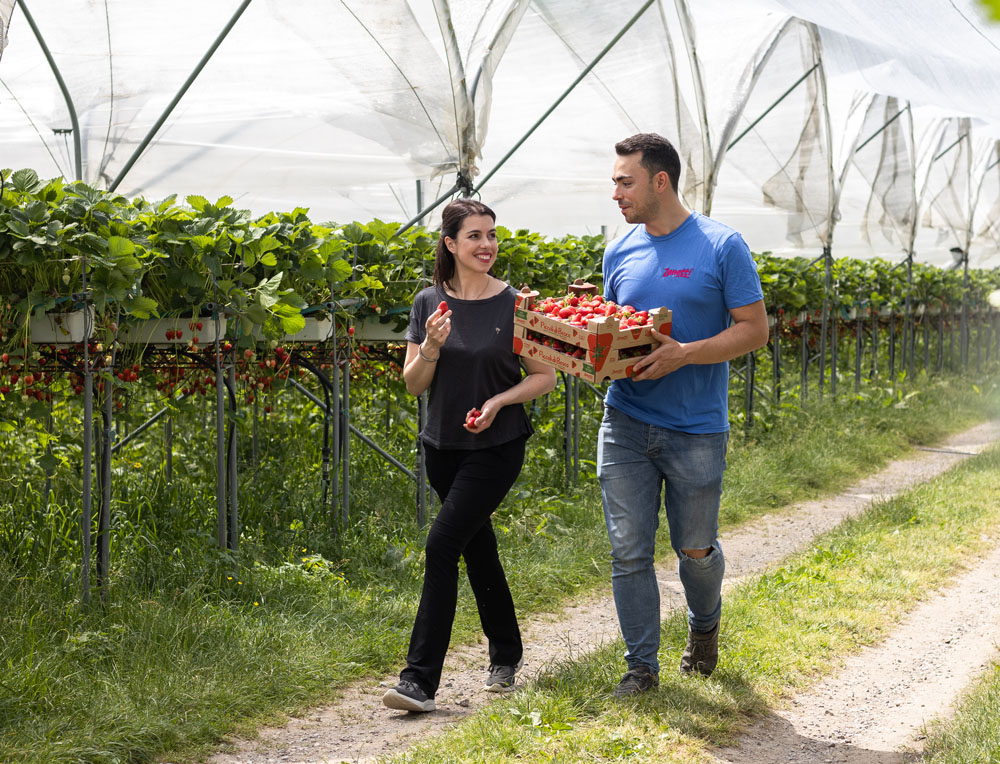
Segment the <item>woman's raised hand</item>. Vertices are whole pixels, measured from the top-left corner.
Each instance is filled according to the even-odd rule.
[[[451,329],[451,322],[450,317],[452,312],[443,300],[434,312],[430,315],[425,323],[426,336],[424,341],[429,351],[436,352],[440,350],[450,333]]]

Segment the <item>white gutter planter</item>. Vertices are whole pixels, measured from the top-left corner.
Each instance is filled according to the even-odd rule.
[[[359,341],[377,341],[404,342],[406,329],[398,330],[394,323],[383,323],[376,317],[367,317],[356,323],[355,339]]]
[[[304,328],[294,334],[284,335],[283,342],[304,343],[310,343],[323,342],[331,339],[334,335],[334,324],[332,318],[323,318],[305,317],[305,324]]]
[[[119,330],[118,341],[124,344],[161,346],[180,345],[190,345],[197,337],[197,344],[202,345],[214,342],[217,336],[216,329],[216,319],[209,317],[169,317],[141,320],[130,320],[123,323]],[[220,317],[218,321],[219,337],[224,336],[227,322],[225,317]]]
[[[29,341],[34,344],[74,344],[83,342],[92,335],[94,323],[94,309],[91,305],[83,309],[71,312],[55,313],[46,313],[41,316],[33,316],[29,318],[28,325]]]

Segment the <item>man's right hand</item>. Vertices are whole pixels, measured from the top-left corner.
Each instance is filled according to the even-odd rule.
[[[686,346],[670,336],[651,330],[651,337],[660,344],[650,355],[636,362],[634,366],[635,374],[632,378],[637,381],[654,380],[664,376],[687,364]]]

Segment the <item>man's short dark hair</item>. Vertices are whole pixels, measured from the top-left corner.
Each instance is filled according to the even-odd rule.
[[[641,152],[640,163],[652,176],[659,172],[666,172],[675,193],[679,191],[680,161],[677,151],[667,139],[655,133],[640,133],[618,142],[615,146],[616,153],[623,156]]]

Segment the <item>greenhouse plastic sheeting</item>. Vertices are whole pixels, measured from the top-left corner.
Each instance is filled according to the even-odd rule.
[[[416,181],[421,180],[424,205],[453,188],[474,189],[498,211],[502,225],[551,233],[621,233],[625,226],[610,196],[614,142],[635,132],[653,130],[677,140],[684,164],[684,202],[739,228],[754,249],[814,255],[828,245],[836,256],[881,254],[948,264],[950,246],[969,247],[972,265],[998,264],[997,140],[1000,136],[1000,30],[984,21],[974,0],[628,0],[341,0],[216,0],[146,0],[138,6],[125,0],[0,0],[0,167],[33,166],[43,176],[76,176],[74,137],[80,138],[80,175],[89,183],[155,199],[170,194],[230,195],[253,212],[308,207],[314,220],[405,220],[418,213]],[[65,81],[80,126],[76,137],[66,100],[23,11],[28,9]],[[155,134],[151,130],[215,42],[219,45]],[[151,134],[150,143],[127,170],[142,140]]]
[[[0,0],[0,58],[2,58],[3,52],[7,44],[7,30],[13,10],[14,0]]]

